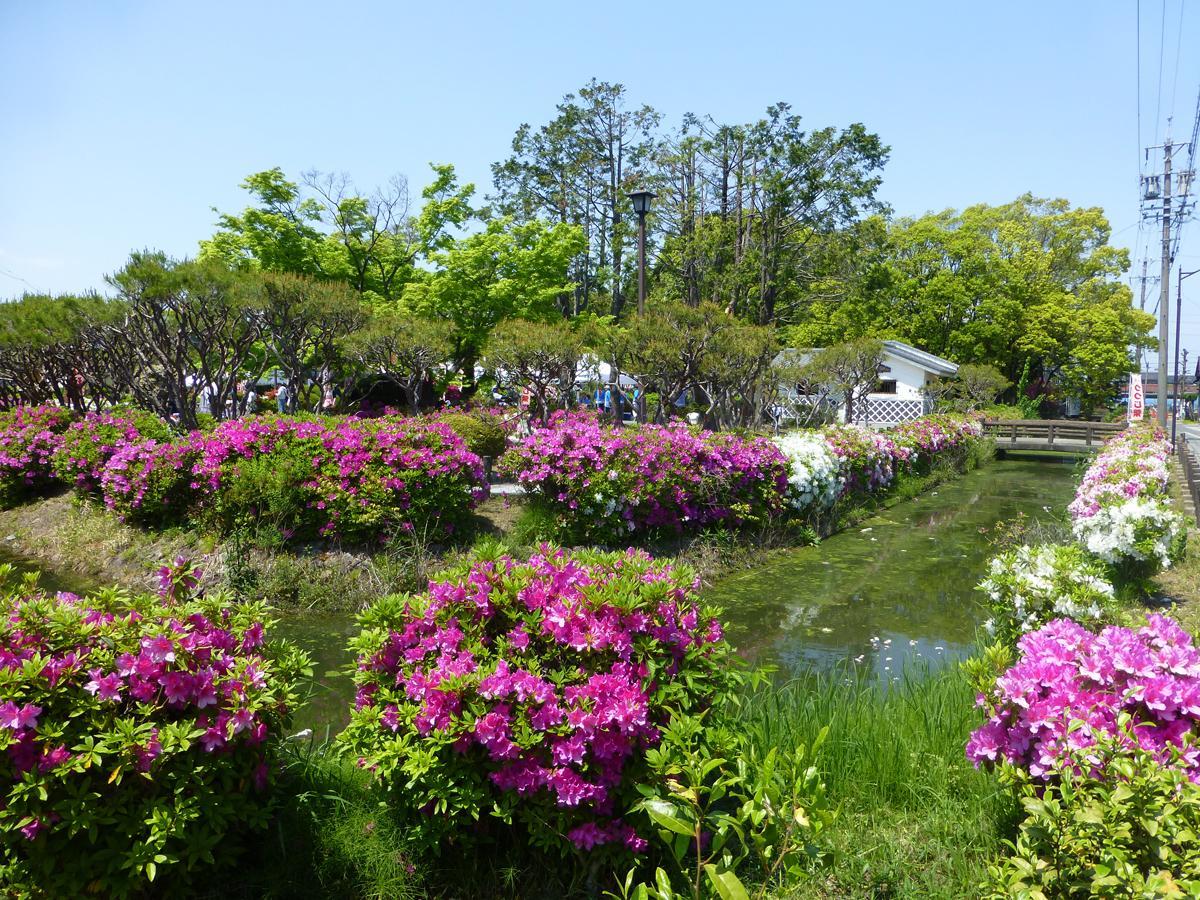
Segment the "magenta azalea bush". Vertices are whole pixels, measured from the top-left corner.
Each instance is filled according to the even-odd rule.
[[[62,434],[72,421],[72,413],[60,407],[43,405],[39,406],[20,406],[0,413],[0,506],[8,506],[54,483],[53,462],[54,456],[60,445]]]
[[[449,533],[488,491],[481,459],[446,425],[405,418],[347,419],[324,422],[282,417],[264,417],[225,422],[208,434],[191,436],[198,453],[191,484],[223,527],[249,522],[277,529],[285,537],[335,537],[356,541],[380,541],[396,530]]]
[[[982,419],[977,415],[934,414],[899,424],[888,432],[889,436],[898,447],[906,451],[905,464],[911,469],[926,470],[936,459],[951,456],[961,457],[983,434]]]
[[[166,442],[151,438],[123,445],[110,458],[101,475],[100,486],[104,504],[124,521],[147,526],[160,527],[181,522],[199,498],[192,471],[201,452],[194,436],[186,440]]]
[[[545,546],[527,561],[489,553],[431,583],[427,594],[384,598],[360,616],[362,632],[352,643],[358,657],[356,710],[340,742],[391,791],[391,802],[406,811],[415,840],[434,850],[450,839],[463,845],[483,836],[517,835],[543,850],[608,848],[618,853],[641,852],[647,841],[624,816],[640,798],[636,785],[647,775],[646,750],[657,745],[672,714],[692,715],[723,699],[732,684],[731,653],[713,612],[697,606],[695,576],[637,551],[568,553]]]
[[[296,698],[295,682],[307,662],[297,650],[268,650],[263,605],[232,604],[220,597],[189,599],[195,573],[183,561],[165,569],[163,597],[132,596],[111,588],[84,599],[71,594],[44,595],[29,580],[15,585],[7,568],[0,617],[0,882],[18,894],[57,897],[144,895],[157,879],[178,893],[192,883],[207,887],[215,856],[235,852],[239,835],[267,824],[273,759]]]
[[[842,477],[842,495],[854,493],[867,494],[883,490],[890,486],[897,474],[905,469],[911,454],[910,450],[885,433],[877,432],[862,426],[850,424],[829,426],[823,430],[826,441],[839,461]]]
[[[1171,619],[1154,613],[1140,630],[1111,626],[1095,633],[1068,619],[1058,619],[1018,640],[1019,661],[998,678],[990,695],[981,695],[980,702],[990,713],[989,720],[972,734],[965,752],[976,765],[1010,764],[1036,778],[1047,778],[1059,767],[1068,766],[1091,775],[1098,758],[1092,749],[1102,735],[1119,742],[1134,743],[1161,763],[1181,767],[1192,781],[1200,781],[1200,750],[1193,745],[1200,719],[1200,653],[1189,634]],[[1118,725],[1123,717],[1129,721],[1128,728]]]
[[[784,514],[788,504],[789,462],[769,440],[709,432],[695,433],[682,425],[619,428],[603,424],[592,414],[574,413],[555,416],[547,426],[534,431],[523,443],[511,449],[501,462],[501,471],[511,475],[556,517],[559,535],[575,540],[622,541],[635,532],[677,533],[715,525],[737,526],[768,521]]]
[[[154,414],[131,408],[122,408],[111,411],[86,413],[83,418],[70,424],[62,434],[53,458],[53,472],[55,477],[69,485],[82,495],[100,491],[103,476],[110,461],[115,454],[130,446],[151,438],[161,442],[171,439],[171,431],[168,425]]]

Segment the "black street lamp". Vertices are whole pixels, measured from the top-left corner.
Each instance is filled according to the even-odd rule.
[[[639,316],[644,313],[646,290],[646,216],[649,210],[651,202],[658,195],[643,186],[629,194],[634,210],[638,217],[639,227],[638,262],[638,303],[637,308]]]

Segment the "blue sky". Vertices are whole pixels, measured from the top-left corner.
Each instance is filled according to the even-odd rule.
[[[0,0],[0,298],[32,289],[59,292],[98,288],[133,248],[152,247],[187,256],[214,227],[213,207],[236,211],[246,204],[238,183],[249,173],[278,165],[292,176],[310,168],[348,172],[364,190],[400,172],[419,190],[431,161],[453,162],[464,179],[489,187],[489,163],[504,156],[518,124],[546,122],[560,97],[594,77],[626,84],[633,100],[652,104],[673,124],[687,110],[737,122],[758,118],[769,103],[785,99],[814,126],[861,121],[893,147],[881,195],[901,214],[1009,200],[1026,191],[1107,209],[1117,242],[1132,247],[1138,238],[1138,145],[1160,143],[1173,93],[1177,137],[1190,130],[1200,75],[1200,7],[1184,11],[1182,45],[1175,42],[1182,0],[1165,0],[1162,89],[1158,90],[1162,5],[1142,1],[1141,136],[1138,132],[1136,0],[1077,2],[643,3],[454,3],[90,2]],[[1183,266],[1200,268],[1200,226],[1193,225],[1182,246]],[[1199,325],[1185,328],[1186,342],[1200,349]]]

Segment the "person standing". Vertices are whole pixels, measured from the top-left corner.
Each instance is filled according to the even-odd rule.
[[[288,402],[288,385],[285,383],[279,385],[276,391],[276,403],[279,414],[283,414],[287,412]]]

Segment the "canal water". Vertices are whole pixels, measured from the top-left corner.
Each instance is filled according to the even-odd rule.
[[[1060,523],[1073,490],[1074,466],[1052,458],[1000,460],[813,546],[779,554],[754,569],[722,579],[705,591],[704,599],[723,607],[728,637],[747,659],[778,666],[784,674],[841,671],[846,667],[885,683],[899,678],[910,662],[938,664],[966,656],[985,616],[975,588],[992,553],[991,540],[996,526],[1023,515],[1032,523]],[[316,661],[307,701],[297,712],[295,729],[312,728],[317,740],[336,733],[346,723],[354,689],[347,670],[353,661],[345,646],[355,629],[352,615],[285,615],[273,632],[302,646]],[[41,585],[50,590],[86,590],[90,585],[69,575],[44,573]],[[31,569],[34,564],[5,552],[0,545],[0,561]]]
[[[785,674],[850,669],[884,682],[898,681],[909,663],[939,663],[966,657],[986,616],[976,588],[994,551],[995,527],[1023,515],[1029,525],[1050,529],[1062,521],[1074,488],[1074,465],[1051,458],[999,460],[913,500],[899,504],[845,532],[834,535],[818,545],[787,552],[754,569],[722,579],[706,592],[705,599],[723,608],[729,640],[750,660],[776,665]]]

